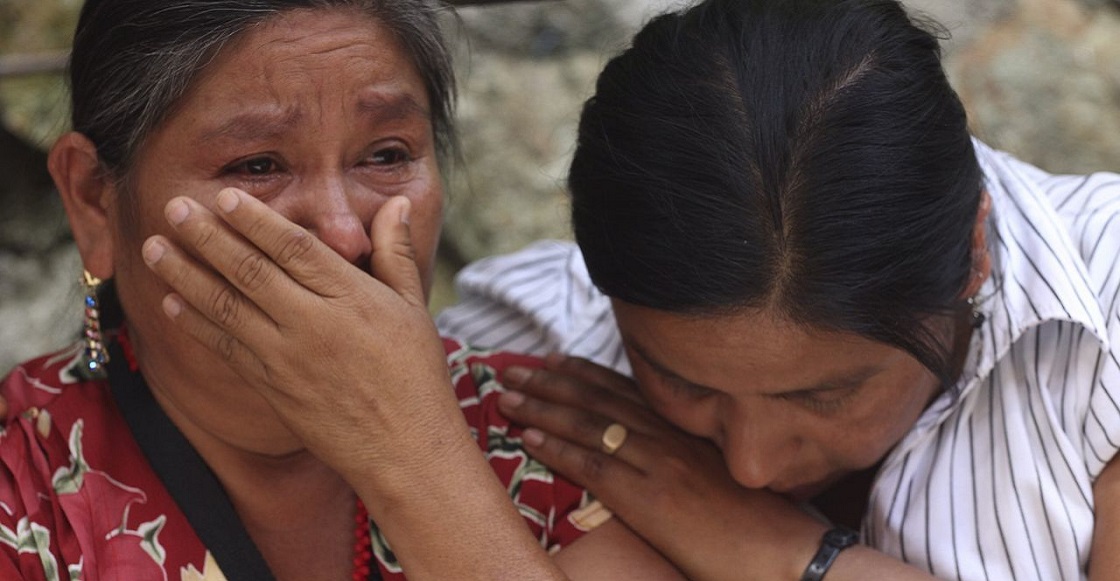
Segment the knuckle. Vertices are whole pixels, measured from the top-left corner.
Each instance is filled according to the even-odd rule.
[[[164,268],[162,274],[169,285],[174,289],[181,292],[186,289],[190,288],[190,284],[193,280],[193,271],[182,261],[176,262],[174,267],[169,267],[161,261],[160,266]]]
[[[410,261],[415,261],[415,250],[410,242],[406,239],[404,240],[394,242],[393,249],[394,253]]]
[[[602,410],[610,408],[614,398],[608,393],[600,389],[587,389],[581,384],[579,387],[574,389],[578,393],[578,397],[588,409],[598,410]]]
[[[236,339],[231,335],[227,333],[220,333],[215,343],[215,352],[227,362],[232,362],[234,358],[234,354],[236,346]]]
[[[197,226],[194,236],[194,245],[196,249],[202,250],[212,244],[217,233],[217,228],[211,224],[203,222]]]
[[[227,328],[235,328],[240,319],[240,302],[234,292],[230,287],[223,285],[213,293],[210,302],[210,311],[215,322]]]
[[[315,242],[312,236],[308,232],[301,230],[293,230],[284,234],[281,239],[280,250],[277,255],[277,263],[282,266],[288,265],[298,261],[310,253],[314,246]]]
[[[585,478],[592,481],[598,480],[602,478],[606,467],[606,457],[600,454],[589,453],[583,455],[578,462],[578,469],[580,473]]]
[[[251,240],[255,240],[266,234],[269,228],[269,224],[268,220],[261,216],[254,216],[244,227],[243,231],[246,237]]]
[[[556,367],[557,370],[566,374],[578,374],[585,360],[576,356],[566,356],[559,361]]]
[[[266,284],[271,277],[271,272],[267,267],[267,263],[264,256],[258,253],[254,252],[243,258],[236,270],[235,275],[243,288],[250,290],[257,290]]]
[[[596,445],[601,441],[603,432],[606,428],[601,423],[590,417],[580,414],[572,424],[576,437],[581,441]]]

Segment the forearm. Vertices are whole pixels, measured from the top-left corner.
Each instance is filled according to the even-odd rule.
[[[723,558],[699,557],[692,554],[677,554],[670,559],[682,567],[692,581],[799,581],[819,548],[822,537],[829,527],[799,511],[795,513],[780,504],[767,507],[756,504],[751,512],[756,516],[739,519],[746,523]],[[841,551],[824,576],[825,581],[864,581],[868,579],[888,579],[902,581],[930,581],[936,578],[904,562],[864,545],[856,544]]]
[[[868,547],[862,546],[854,546],[840,553],[825,577],[826,581],[864,581],[868,579],[890,579],[898,581],[928,581],[937,579],[929,574],[901,561]],[[791,577],[791,579],[798,579],[801,577]]]
[[[1106,466],[1093,485],[1093,493],[1095,501],[1094,512],[1095,524],[1089,566],[1089,581],[1115,581],[1120,575],[1120,553],[1114,549],[1120,546],[1120,462],[1114,458]]]
[[[370,475],[355,483],[355,489],[386,538],[410,579],[421,581],[449,579],[510,580],[557,580],[565,578],[536,540],[514,507],[506,491],[472,440],[465,424],[448,426],[433,453],[421,459],[413,458],[393,466],[392,476],[386,477],[384,465],[380,467],[381,475]],[[463,431],[454,433],[458,426]]]

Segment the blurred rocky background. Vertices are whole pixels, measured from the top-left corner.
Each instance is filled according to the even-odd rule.
[[[450,202],[433,307],[452,301],[449,278],[465,261],[518,248],[540,237],[568,237],[564,176],[572,147],[580,104],[590,93],[596,73],[648,16],[679,3],[666,0],[557,0],[461,8],[446,24],[457,53],[461,95],[459,110],[463,162],[450,171]],[[1120,3],[1116,0],[911,0],[906,3],[943,23],[953,38],[945,43],[948,72],[971,112],[975,134],[988,142],[1055,172],[1081,172],[1096,169],[1120,170]],[[70,241],[67,225],[45,172],[44,149],[66,126],[65,87],[58,72],[32,73],[52,69],[69,42],[80,0],[0,0],[0,374],[19,360],[65,344],[79,329],[78,259]]]

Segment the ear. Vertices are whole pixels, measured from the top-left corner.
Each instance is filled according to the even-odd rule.
[[[969,281],[962,293],[961,299],[967,299],[975,296],[991,273],[991,258],[986,239],[986,222],[991,210],[991,198],[986,190],[982,190],[975,223],[972,233],[971,252],[971,267]]]
[[[88,138],[78,132],[70,132],[59,138],[48,155],[48,168],[61,197],[85,269],[98,279],[109,279],[113,274],[113,239],[108,212],[115,195],[115,186],[100,164],[96,147]]]

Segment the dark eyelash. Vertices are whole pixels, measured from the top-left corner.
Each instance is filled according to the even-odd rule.
[[[853,388],[845,388],[843,394],[839,396],[825,400],[820,399],[812,392],[799,392],[776,394],[779,399],[796,403],[816,412],[823,413],[827,413],[835,411],[844,406],[857,390],[854,386]]]
[[[236,175],[243,178],[250,179],[267,179],[277,172],[284,170],[283,165],[277,160],[268,156],[255,156],[241,159],[229,164],[222,169],[222,173]],[[256,162],[267,162],[272,165],[267,172],[259,174],[251,172],[248,166]]]
[[[396,158],[392,161],[386,163],[389,165],[394,165],[407,163],[413,161],[413,158],[410,152],[406,149],[402,147],[391,147],[377,150],[373,155],[373,157],[380,157],[390,155]]]

